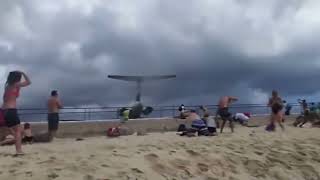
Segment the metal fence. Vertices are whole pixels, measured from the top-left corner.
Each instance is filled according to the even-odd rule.
[[[123,107],[84,107],[78,108],[74,108],[65,108],[61,109],[60,115],[60,119],[67,121],[81,121],[100,120],[104,120],[119,119],[118,111]],[[19,110],[19,114],[22,120],[26,122],[37,122],[46,121],[47,117],[47,109],[41,108],[24,108]],[[236,104],[230,107],[230,112],[234,113],[241,112],[249,112],[254,115],[259,115],[270,114],[270,108],[263,104]],[[179,105],[172,105],[170,106],[153,106],[154,110],[148,117],[152,118],[169,117],[174,117],[179,115],[179,110],[178,112]],[[290,104],[292,107],[291,113],[300,113],[300,104]],[[208,108],[210,112],[214,115],[217,110],[217,105],[203,105]],[[186,105],[185,107],[188,111],[188,109],[193,109],[197,111],[201,114],[200,105],[194,105],[190,106]]]

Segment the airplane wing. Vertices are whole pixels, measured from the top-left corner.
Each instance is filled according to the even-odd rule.
[[[108,78],[120,80],[129,81],[143,81],[160,80],[165,79],[176,78],[176,75],[167,75],[145,76],[129,76],[113,75],[108,75]]]

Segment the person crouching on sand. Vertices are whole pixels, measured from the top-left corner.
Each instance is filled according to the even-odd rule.
[[[211,135],[217,135],[216,124],[215,119],[211,116],[210,115],[207,111],[204,115],[204,118],[203,119],[205,120],[207,127],[208,130]]]
[[[275,123],[277,122],[282,129],[283,131],[284,129],[284,125],[282,124],[283,114],[282,110],[283,108],[283,102],[280,96],[279,96],[277,91],[273,90],[272,92],[272,96],[269,100],[268,105],[271,109],[272,113],[271,114],[270,122],[268,126],[266,128],[267,131],[275,131]]]
[[[226,121],[229,121],[230,127],[233,134],[234,131],[232,115],[229,111],[229,105],[233,102],[238,100],[238,98],[229,96],[222,96],[218,103],[219,108],[218,111],[218,115],[221,116],[221,117],[223,121],[221,126],[220,133],[222,133],[225,125]]]

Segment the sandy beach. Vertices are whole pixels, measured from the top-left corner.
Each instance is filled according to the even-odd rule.
[[[250,128],[237,126],[234,134],[229,133],[230,129],[226,128],[225,133],[215,137],[180,137],[173,132],[161,133],[154,133],[143,136],[132,135],[117,138],[97,137],[86,138],[82,141],[77,141],[73,138],[57,139],[52,143],[27,145],[23,146],[26,156],[12,157],[14,150],[13,146],[0,147],[0,180],[43,180],[47,179],[64,180],[95,180],[118,179],[162,179],[237,180],[271,179],[292,180],[320,180],[320,137],[319,128],[299,128],[287,127],[285,132],[266,133],[262,127]]]

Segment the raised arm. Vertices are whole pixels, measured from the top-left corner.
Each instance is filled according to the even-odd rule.
[[[239,99],[237,97],[229,96],[229,100],[233,101],[237,101]]]
[[[16,83],[16,86],[21,87],[25,87],[30,85],[31,83],[30,78],[23,72],[19,71],[23,77],[24,79],[24,81]]]

